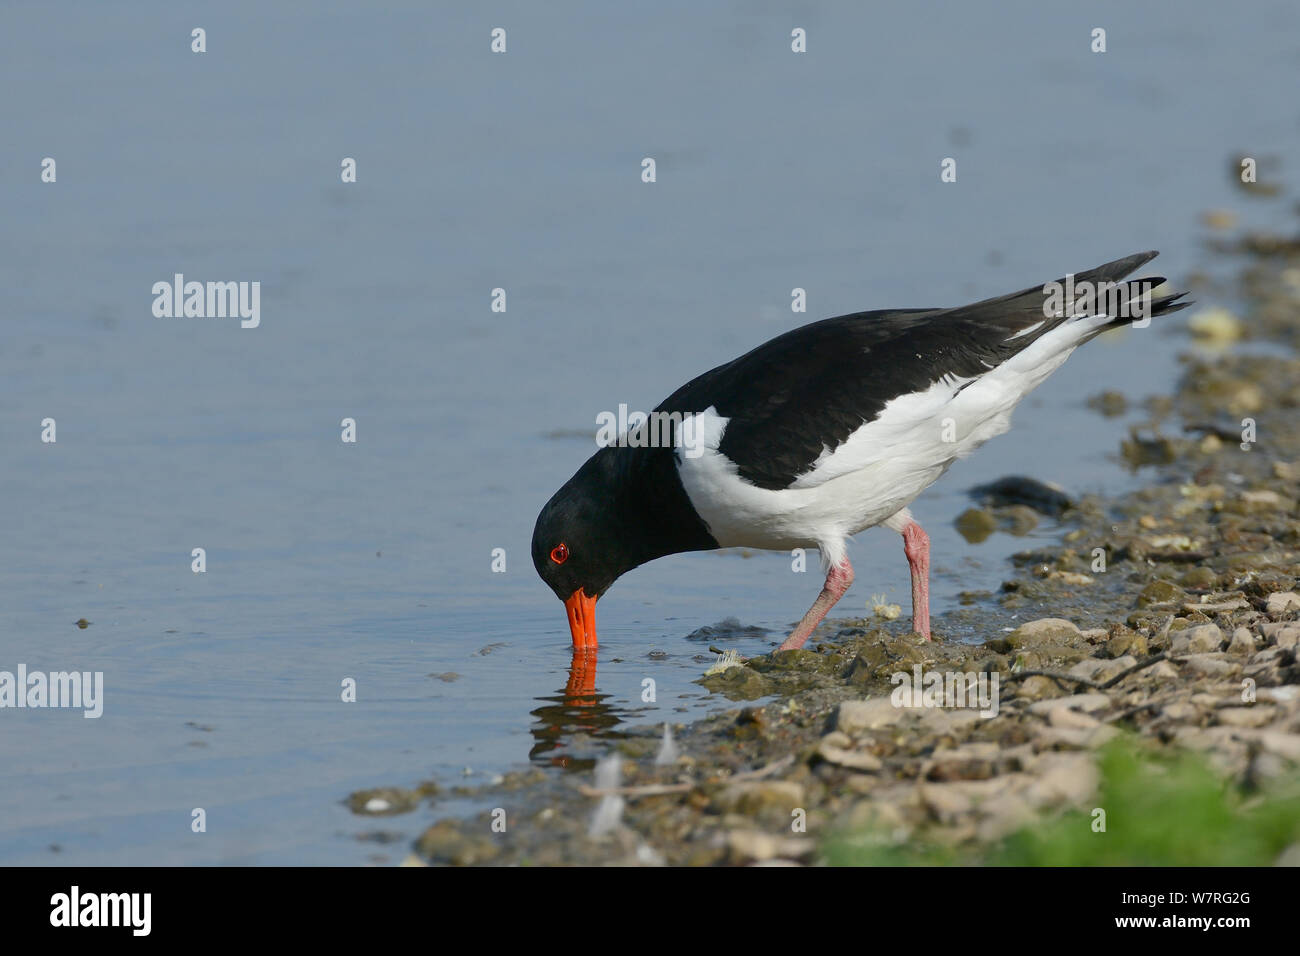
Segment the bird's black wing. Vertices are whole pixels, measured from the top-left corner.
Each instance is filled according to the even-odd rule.
[[[728,423],[718,450],[735,463],[741,476],[761,488],[784,489],[809,469],[826,448],[834,450],[864,423],[875,419],[888,402],[901,395],[923,391],[947,374],[969,379],[989,371],[1067,319],[1044,317],[1044,285],[958,308],[872,311],[830,318],[784,333],[737,359],[701,375],[677,390],[655,410],[662,412],[698,413],[712,406]],[[1127,257],[1075,276],[1074,283],[1116,281],[1155,256],[1154,252]],[[1155,314],[1170,310],[1170,298],[1153,303]],[[1011,339],[1037,323],[1040,327]]]

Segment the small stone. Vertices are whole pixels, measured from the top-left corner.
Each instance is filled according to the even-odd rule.
[[[849,769],[864,772],[877,772],[884,767],[880,759],[869,753],[852,751],[852,739],[844,732],[836,731],[822,738],[818,745],[817,753],[826,762]]]
[[[1166,580],[1158,579],[1147,586],[1138,596],[1137,605],[1140,608],[1181,601],[1185,596],[1185,592],[1175,584]]]
[[[1062,706],[1058,706],[1051,711],[1048,716],[1048,721],[1051,726],[1084,729],[1090,729],[1101,725],[1097,719],[1079,711]]]
[[[1175,722],[1188,722],[1197,718],[1199,714],[1198,707],[1186,701],[1173,701],[1161,708],[1162,715]]]
[[[803,786],[793,781],[770,780],[766,781],[743,781],[727,785],[717,797],[715,802],[723,812],[735,812],[747,815],[753,815],[772,807],[785,813],[805,805],[805,792]]]
[[[1181,663],[1194,672],[1208,677],[1217,678],[1227,677],[1239,669],[1237,665],[1224,660],[1214,654],[1196,654],[1183,658]]]
[[[488,837],[463,833],[457,821],[443,820],[428,828],[417,840],[416,848],[424,857],[461,866],[471,866],[491,861],[499,854],[500,849],[493,840]]]
[[[711,691],[719,693],[731,700],[754,700],[774,692],[772,682],[747,665],[728,668],[720,673],[699,678],[697,682]]]
[[[1205,624],[1184,629],[1176,634],[1172,639],[1171,650],[1174,655],[1197,654],[1218,651],[1223,644],[1223,633],[1216,624]]]
[[[1241,492],[1240,500],[1249,512],[1265,512],[1280,511],[1289,512],[1294,508],[1294,502],[1269,489],[1257,489]]]
[[[1015,648],[1035,647],[1052,643],[1073,644],[1080,640],[1081,633],[1077,626],[1070,621],[1058,618],[1044,618],[1025,623],[1012,632],[1006,639],[1009,646]]]
[[[1071,676],[1095,681],[1099,683],[1103,683],[1123,671],[1137,664],[1136,658],[1127,655],[1109,661],[1092,658],[1081,661],[1067,672]]]
[[[1120,732],[1108,725],[1101,725],[1094,727],[1067,727],[1047,726],[1039,728],[1035,735],[1034,744],[1036,750],[1069,750],[1096,749],[1112,739]]]
[[[997,508],[997,514],[1002,528],[1014,536],[1022,537],[1034,530],[1038,523],[1038,516],[1034,509],[1021,503]]]
[[[837,729],[851,736],[897,723],[906,712],[904,708],[895,707],[889,698],[882,697],[865,700],[844,701],[839,706],[836,724]]]
[[[1188,614],[1199,614],[1203,616],[1214,614],[1221,614],[1250,608],[1250,604],[1241,596],[1234,596],[1223,600],[1211,602],[1184,602],[1183,611]]]
[[[1122,415],[1127,411],[1128,403],[1123,393],[1111,389],[1090,397],[1087,401],[1088,407],[1100,412],[1104,416],[1108,418],[1115,417]]]
[[[1242,323],[1234,314],[1223,308],[1212,307],[1198,312],[1191,316],[1187,323],[1188,328],[1196,338],[1211,344],[1222,345],[1235,341],[1242,335]]]
[[[391,787],[356,791],[348,797],[348,805],[352,812],[360,815],[383,816],[398,815],[415,809],[420,804],[421,794],[417,791]]]
[[[1256,651],[1255,641],[1249,630],[1244,627],[1238,627],[1234,631],[1227,650],[1228,655],[1248,658]]]
[[[1156,680],[1161,681],[1176,680],[1181,677],[1176,667],[1167,661],[1161,661],[1142,672],[1150,678]]]
[[[1259,733],[1256,739],[1265,749],[1294,763],[1300,763],[1300,734],[1291,734],[1278,731],[1267,731]]]
[[[1214,587],[1217,581],[1217,575],[1210,567],[1198,566],[1186,571],[1179,580],[1183,586],[1200,590],[1208,589]]]
[[[1291,482],[1300,482],[1300,462],[1289,462],[1275,461],[1272,466],[1272,469],[1274,477]]]
[[[1021,682],[1016,695],[1020,698],[1033,701],[1039,701],[1061,696],[1066,693],[1056,682],[1048,678],[1036,675],[1028,678]]]
[[[1292,653],[1291,649],[1275,646],[1259,651],[1251,658],[1250,663],[1253,665],[1270,665],[1279,663],[1288,655]]]
[[[960,781],[949,783],[925,783],[919,789],[923,806],[940,822],[950,823],[972,810],[972,799],[969,792]]]
[[[1145,657],[1148,653],[1148,643],[1145,636],[1131,630],[1126,629],[1118,633],[1107,642],[1105,649],[1106,654],[1113,659],[1128,654]]]
[[[1047,580],[1056,581],[1069,586],[1092,586],[1095,582],[1093,577],[1087,574],[1076,572],[1060,570],[1051,570],[1047,576]]]
[[[982,509],[970,508],[959,515],[955,522],[956,529],[969,544],[980,544],[989,537],[997,528],[997,521],[989,511]]]
[[[1300,641],[1300,624],[1291,624],[1278,629],[1275,634],[1274,639],[1274,646],[1286,649],[1295,649]]]
[[[734,862],[758,861],[764,862],[776,859],[801,859],[810,855],[817,849],[813,840],[790,837],[779,837],[752,830],[732,830],[727,833],[727,845]]]
[[[1087,755],[1064,753],[1047,753],[1038,757],[1034,765],[1037,775],[1022,794],[1033,807],[1050,807],[1078,805],[1087,800],[1094,794],[1098,785],[1099,773],[1092,759]]]
[[[1263,727],[1272,722],[1277,711],[1275,707],[1255,705],[1251,706],[1220,708],[1215,713],[1216,723],[1225,726],[1252,728]]]
[[[1233,228],[1237,221],[1237,213],[1227,209],[1210,209],[1202,213],[1202,220],[1208,228],[1224,230]]]
[[[1275,619],[1294,611],[1300,611],[1300,595],[1293,591],[1277,592],[1269,595],[1266,601],[1266,614]]]
[[[938,782],[965,780],[988,780],[997,774],[997,761],[1000,751],[997,745],[989,741],[963,745],[956,750],[941,750],[934,753],[933,760],[925,774],[927,780]]]
[[[1061,697],[1047,701],[1042,701],[1032,704],[1028,709],[1030,713],[1041,715],[1047,715],[1059,707],[1063,707],[1087,713],[1102,711],[1110,707],[1110,698],[1100,693],[1084,693]]]
[[[1262,687],[1258,689],[1258,697],[1260,701],[1272,702],[1289,708],[1300,701],[1300,685],[1285,685],[1277,687]]]

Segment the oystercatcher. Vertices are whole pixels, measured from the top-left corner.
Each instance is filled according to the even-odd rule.
[[[531,544],[535,568],[565,605],[575,651],[597,646],[594,605],[620,575],[655,558],[681,552],[737,547],[778,550],[819,548],[827,580],[820,594],[780,648],[799,648],[854,580],[846,545],[850,535],[880,524],[901,534],[911,572],[914,631],[930,638],[928,598],[929,538],[906,507],[957,460],[1009,428],[1011,412],[1022,398],[1062,364],[1076,347],[1108,329],[1182,308],[1181,294],[1154,297],[1163,277],[1118,281],[1158,254],[1153,251],[1133,255],[1041,286],[955,308],[871,311],[830,318],[787,332],[680,387],[644,422],[592,456],[540,511]]]

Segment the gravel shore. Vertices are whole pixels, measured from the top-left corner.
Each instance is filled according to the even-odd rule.
[[[1146,403],[1150,422],[1132,431],[1119,453],[1150,481],[1125,498],[1067,501],[1055,494],[987,498],[958,522],[965,535],[987,534],[1052,513],[1062,531],[1055,545],[1020,554],[1000,593],[970,595],[968,604],[936,621],[934,643],[906,633],[906,620],[837,621],[820,629],[806,649],[753,658],[701,679],[703,686],[737,706],[712,718],[671,728],[672,750],[665,753],[662,728],[633,729],[592,776],[528,770],[507,775],[496,784],[461,792],[487,809],[476,818],[438,820],[419,837],[409,861],[458,864],[678,864],[960,862],[1300,863],[1299,754],[1300,750],[1300,510],[1300,239],[1248,234],[1218,242],[1218,252],[1240,262],[1238,289],[1242,316],[1195,306],[1187,323],[1193,337],[1152,340],[1188,351],[1176,393]],[[425,793],[389,787],[390,803],[426,814]],[[1103,415],[1124,407],[1129,399],[1111,391],[1090,403]],[[979,643],[944,642],[945,625],[984,636]],[[369,794],[351,801],[364,814]],[[1205,277],[1192,286],[1214,293]]]

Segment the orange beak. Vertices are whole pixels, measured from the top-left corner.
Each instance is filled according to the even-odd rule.
[[[597,648],[597,639],[594,610],[597,598],[587,596],[581,587],[564,602],[575,650]]]

